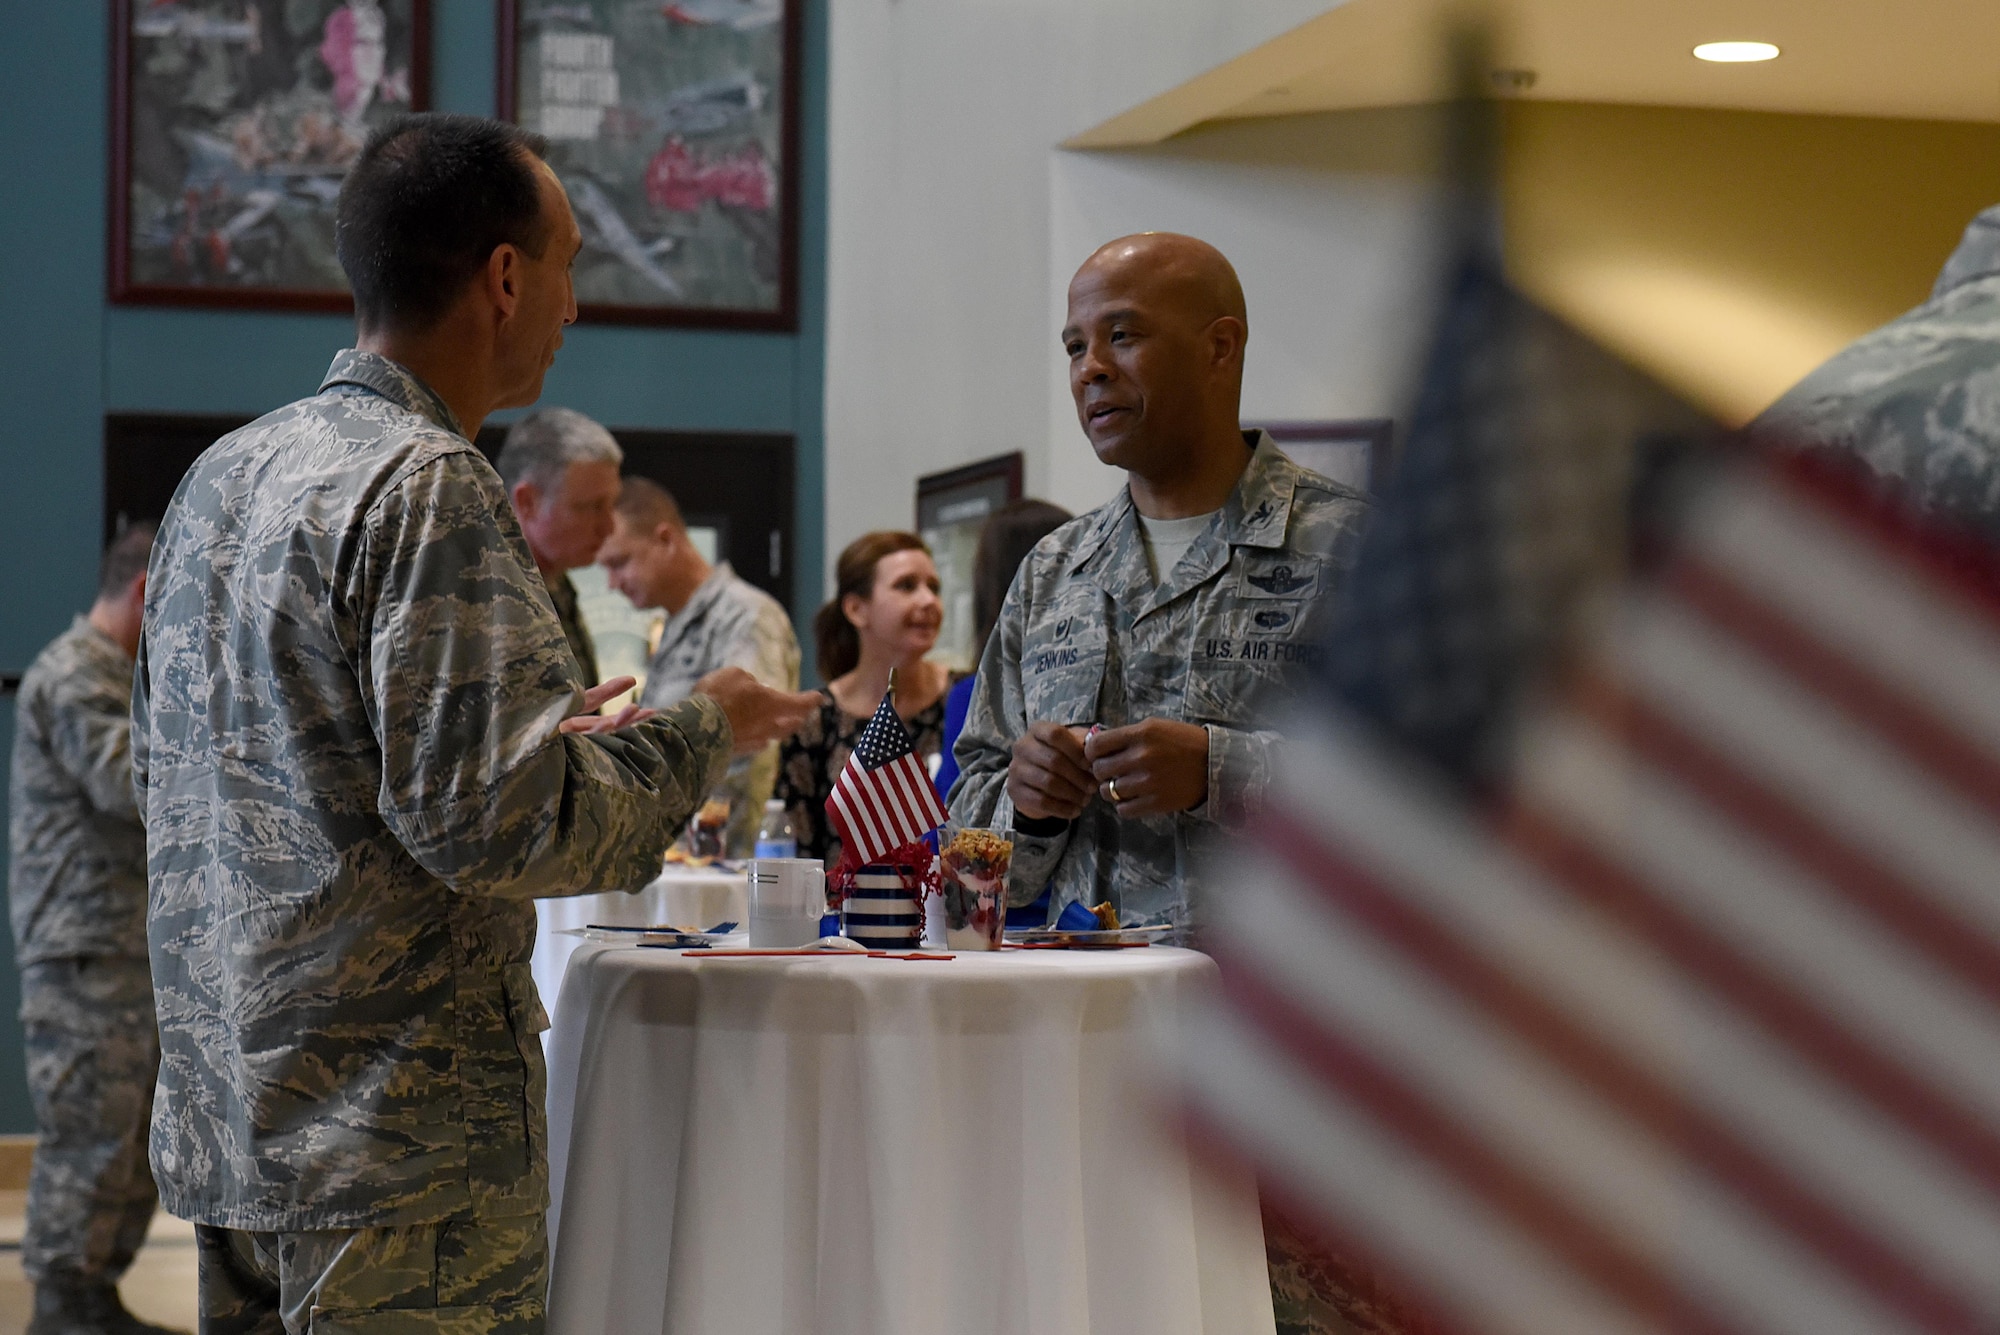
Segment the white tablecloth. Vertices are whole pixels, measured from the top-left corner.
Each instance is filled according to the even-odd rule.
[[[584,939],[570,932],[594,924],[622,926],[671,926],[697,932],[730,920],[748,929],[747,874],[673,866],[638,892],[612,892],[537,901],[538,931],[531,966],[537,988],[552,1020],[569,958]]]
[[[950,1335],[1195,1335],[1255,1335],[1274,1326],[1255,1190],[1199,1171],[1155,1129],[1139,1079],[1151,1044],[1175,1042],[1187,1002],[1213,981],[1213,964],[1193,952],[1160,948],[1103,953],[1013,952],[922,962],[844,958],[714,958],[592,942],[573,955],[551,1039],[552,1335]]]

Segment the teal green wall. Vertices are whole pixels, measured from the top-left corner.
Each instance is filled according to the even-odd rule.
[[[112,307],[104,299],[108,4],[63,0],[11,7],[0,50],[0,401],[0,572],[0,672],[17,674],[91,596],[101,521],[102,417],[107,411],[260,412],[313,391],[333,352],[352,341],[345,317]],[[806,0],[800,333],[781,335],[580,326],[572,330],[545,387],[545,402],[569,405],[617,426],[791,432],[797,437],[796,617],[803,627],[821,587],[823,538],[822,398],[826,172],[826,0]],[[439,109],[490,114],[493,110],[495,49],[492,0],[434,0],[434,103]],[[9,947],[0,944],[0,1133],[32,1130],[22,1075],[16,980]],[[0,758],[12,752],[12,701],[0,705]]]

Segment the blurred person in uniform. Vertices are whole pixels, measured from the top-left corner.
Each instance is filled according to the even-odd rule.
[[[732,668],[668,711],[592,712],[632,679],[586,688],[500,478],[470,441],[492,410],[532,402],[576,312],[569,270],[583,239],[539,138],[494,120],[431,114],[394,119],[371,135],[344,182],[337,210],[338,254],[355,294],[358,346],[337,354],[319,392],[223,438],[189,469],[160,527],[133,694],[133,770],[147,835],[151,956],[162,1052],[151,1138],[153,1172],[166,1208],[195,1223],[203,1331],[449,1330],[462,1335],[543,1330],[547,1279],[543,1013],[529,966],[537,920],[530,899],[642,885],[734,748],[753,749],[796,727],[814,700],[774,692]]]
[[[661,709],[688,697],[702,678],[721,667],[738,666],[775,690],[796,691],[799,683],[800,650],[786,610],[775,598],[736,575],[728,561],[712,566],[694,545],[676,501],[666,489],[644,477],[627,477],[615,508],[613,530],[597,554],[611,585],[638,608],[662,608],[668,616],[641,690],[640,704]],[[751,854],[765,803],[774,791],[779,749],[776,742],[753,755],[733,759],[725,785],[732,803],[729,853],[739,857]]]
[[[612,511],[620,492],[621,448],[606,428],[583,414],[566,408],[552,407],[535,412],[510,427],[495,464],[537,568],[546,583],[553,604],[586,686],[598,684],[600,674],[592,643],[579,615],[577,594],[567,571],[590,565],[612,529]]]
[[[894,708],[933,777],[941,754],[945,695],[957,676],[928,659],[944,622],[940,582],[930,550],[917,533],[875,530],[848,543],[837,560],[835,594],[815,614],[816,665],[826,685],[805,725],[781,744],[776,796],[784,802],[799,844],[799,857],[821,857],[830,871],[839,864],[843,843],[825,814],[825,804],[860,737],[894,682]]]
[[[1894,481],[1925,508],[1968,521],[1991,539],[2000,538],[2000,205],[1977,214],[1942,270],[1927,301],[1892,322],[1859,338],[1799,382],[1751,425],[1752,436],[1783,447],[1827,450],[1861,459],[1876,476]]]
[[[1210,245],[1186,236],[1150,233],[1111,241],[1090,257],[1071,281],[1063,339],[1079,421],[1099,459],[1126,471],[1127,484],[1114,499],[1043,538],[1022,565],[984,652],[966,726],[955,747],[961,773],[950,803],[956,823],[1013,830],[1012,902],[1029,903],[1052,881],[1052,913],[1073,902],[1111,904],[1124,925],[1193,925],[1193,872],[1202,847],[1261,806],[1281,738],[1271,727],[1275,710],[1321,651],[1329,607],[1366,509],[1357,492],[1291,463],[1264,434],[1241,431],[1238,413],[1248,323],[1241,287],[1228,261]]]
[[[32,1334],[159,1331],[126,1313],[115,1288],[144,1238],[158,1201],[145,1150],[159,1055],[146,941],[146,842],[132,787],[130,707],[153,526],[128,526],[103,554],[97,596],[91,608],[40,653],[23,676],[16,707],[10,790],[10,910],[21,983],[28,1084],[37,1133],[20,1259],[36,1290]]]

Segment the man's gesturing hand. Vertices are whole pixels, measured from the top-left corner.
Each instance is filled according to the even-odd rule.
[[[1208,735],[1205,728],[1192,724],[1155,718],[1124,727],[1100,731],[1089,738],[1084,747],[1098,791],[1115,805],[1120,818],[1160,816],[1190,809],[1206,801],[1208,786]]]
[[[695,692],[707,695],[721,707],[732,725],[735,751],[739,754],[753,753],[773,741],[793,734],[820,704],[822,697],[816,692],[783,693],[767,687],[742,668],[727,667],[704,676],[696,683]]]
[[[1030,724],[1026,733],[1014,743],[1007,778],[1007,790],[1017,812],[1033,819],[1073,819],[1082,813],[1096,788],[1082,744],[1075,732],[1065,726],[1044,721]]]
[[[654,717],[657,711],[630,704],[614,715],[601,715],[596,712],[604,702],[636,686],[636,679],[630,676],[621,676],[585,690],[583,711],[563,721],[558,727],[561,732],[574,734],[611,732]]]

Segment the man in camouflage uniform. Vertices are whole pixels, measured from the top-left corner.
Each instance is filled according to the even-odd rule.
[[[2000,539],[2000,205],[1975,216],[1937,280],[1929,300],[1889,324],[1860,338],[1802,380],[1752,424],[1755,436],[1786,447],[1819,447],[1859,456],[1877,475],[1896,480],[1926,507],[1963,518]]]
[[[131,526],[106,550],[95,604],[36,658],[21,680],[11,772],[9,900],[21,986],[29,1086],[38,1135],[29,1190],[21,1265],[37,1289],[33,1334],[152,1331],[124,1312],[115,1287],[142,1242],[157,1202],[144,1148],[159,1055],[146,946],[145,832],[134,803],[130,754],[130,708],[134,654],[139,641],[152,527]]]
[[[591,564],[612,527],[612,508],[619,494],[622,450],[606,428],[583,414],[566,408],[547,408],[529,415],[509,429],[496,464],[523,534],[587,686],[599,683],[599,669],[590,637],[581,620],[576,591],[567,571]]]
[[[1052,908],[1111,901],[1124,924],[1192,924],[1191,881],[1204,845],[1261,804],[1279,737],[1269,730],[1276,706],[1319,652],[1329,605],[1365,508],[1357,493],[1289,462],[1266,437],[1237,427],[1247,316],[1236,275],[1218,251],[1189,237],[1152,233],[1108,243],[1071,281],[1065,342],[1080,421],[1100,460],[1127,470],[1128,486],[1113,500],[1045,537],[1021,566],[984,654],[965,728],[954,750],[962,771],[949,800],[957,824],[1011,828],[1015,842],[1009,897],[1024,905],[1052,880]]]
[[[626,478],[615,511],[614,530],[597,555],[611,585],[639,608],[661,607],[669,614],[640,695],[641,704],[660,709],[690,696],[702,676],[726,666],[739,666],[772,688],[791,692],[799,686],[800,650],[790,621],[779,601],[735,574],[728,562],[712,567],[692,542],[678,506],[670,493],[647,478]],[[776,785],[778,748],[775,744],[752,756],[736,757],[724,782],[733,802],[728,849],[733,856],[750,856],[766,802]]]
[[[162,1053],[150,1153],[164,1203],[196,1223],[205,1332],[539,1332],[544,1325],[546,1176],[541,1008],[529,968],[536,920],[529,898],[642,885],[730,752],[794,728],[814,703],[723,672],[673,710],[591,714],[630,678],[586,690],[498,477],[469,441],[491,409],[533,401],[575,309],[568,272],[582,238],[538,139],[491,120],[429,115],[398,120],[371,136],[342,188],[338,251],[355,293],[360,346],[336,356],[319,392],[218,441],[182,479],[154,551],[134,697],[134,774],[148,828],[149,932]]]

